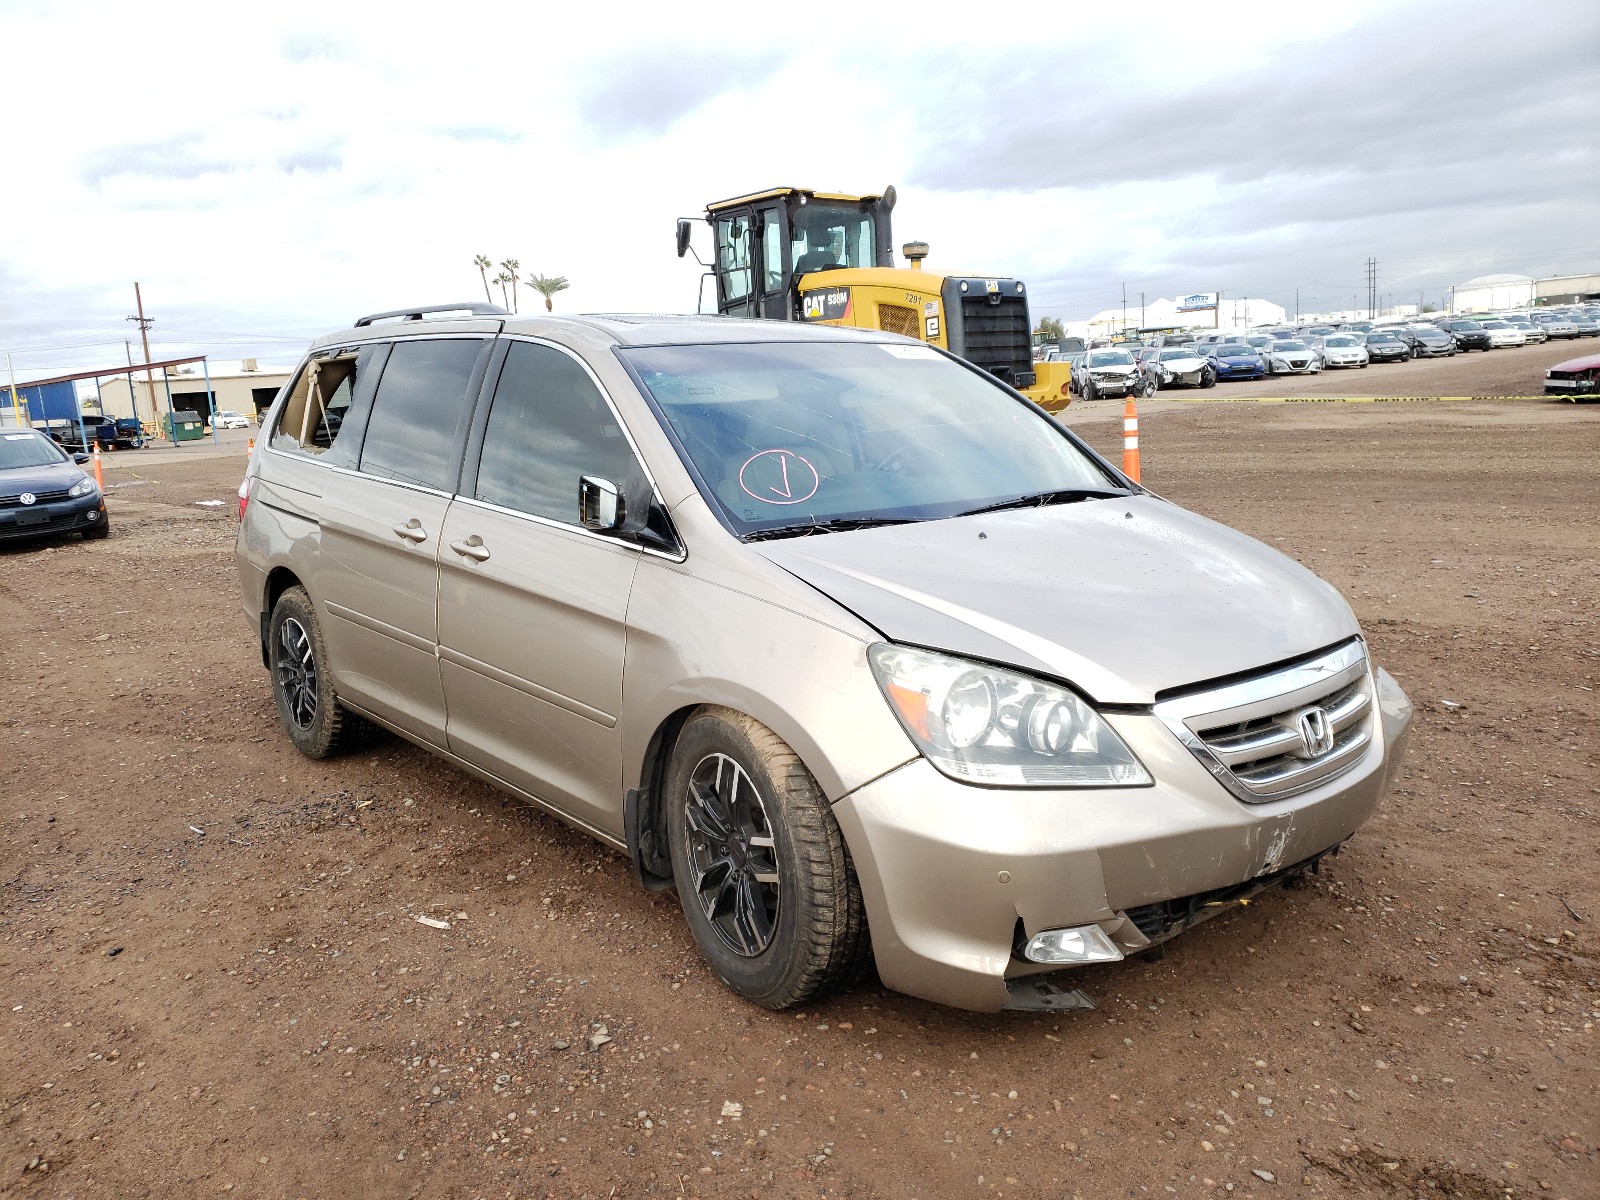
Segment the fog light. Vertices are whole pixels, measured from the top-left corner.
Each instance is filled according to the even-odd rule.
[[[1023,957],[1032,962],[1068,964],[1117,961],[1125,956],[1098,925],[1087,925],[1081,927],[1042,931],[1030,939],[1023,951]]]

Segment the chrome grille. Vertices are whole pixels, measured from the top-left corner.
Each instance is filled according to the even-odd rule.
[[[1375,707],[1370,668],[1363,644],[1356,640],[1314,659],[1272,673],[1157,703],[1154,711],[1205,767],[1236,797],[1250,804],[1284,799],[1336,778],[1360,762],[1373,740]]]

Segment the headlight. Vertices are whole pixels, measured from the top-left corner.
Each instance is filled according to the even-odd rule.
[[[90,479],[86,477],[73,486],[68,492],[69,497],[78,497],[90,494],[96,490],[94,482]]]
[[[1150,786],[1154,780],[1107,723],[1077,695],[1059,686],[984,664],[917,649],[881,643],[870,647],[869,658],[876,678],[902,724],[927,759],[944,774],[960,780],[982,784],[1056,788]]]

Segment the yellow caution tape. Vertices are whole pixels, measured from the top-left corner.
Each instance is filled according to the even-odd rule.
[[[1265,397],[1251,396],[1170,396],[1157,393],[1155,399],[1181,403],[1399,403],[1426,402],[1468,402],[1539,401],[1562,398],[1558,396],[1390,396],[1383,397],[1325,396]]]

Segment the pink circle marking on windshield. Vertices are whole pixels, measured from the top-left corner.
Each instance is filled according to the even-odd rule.
[[[811,499],[820,488],[820,477],[815,467],[804,457],[786,449],[770,449],[753,454],[740,468],[738,479],[741,489],[755,500],[774,505],[794,505]]]

